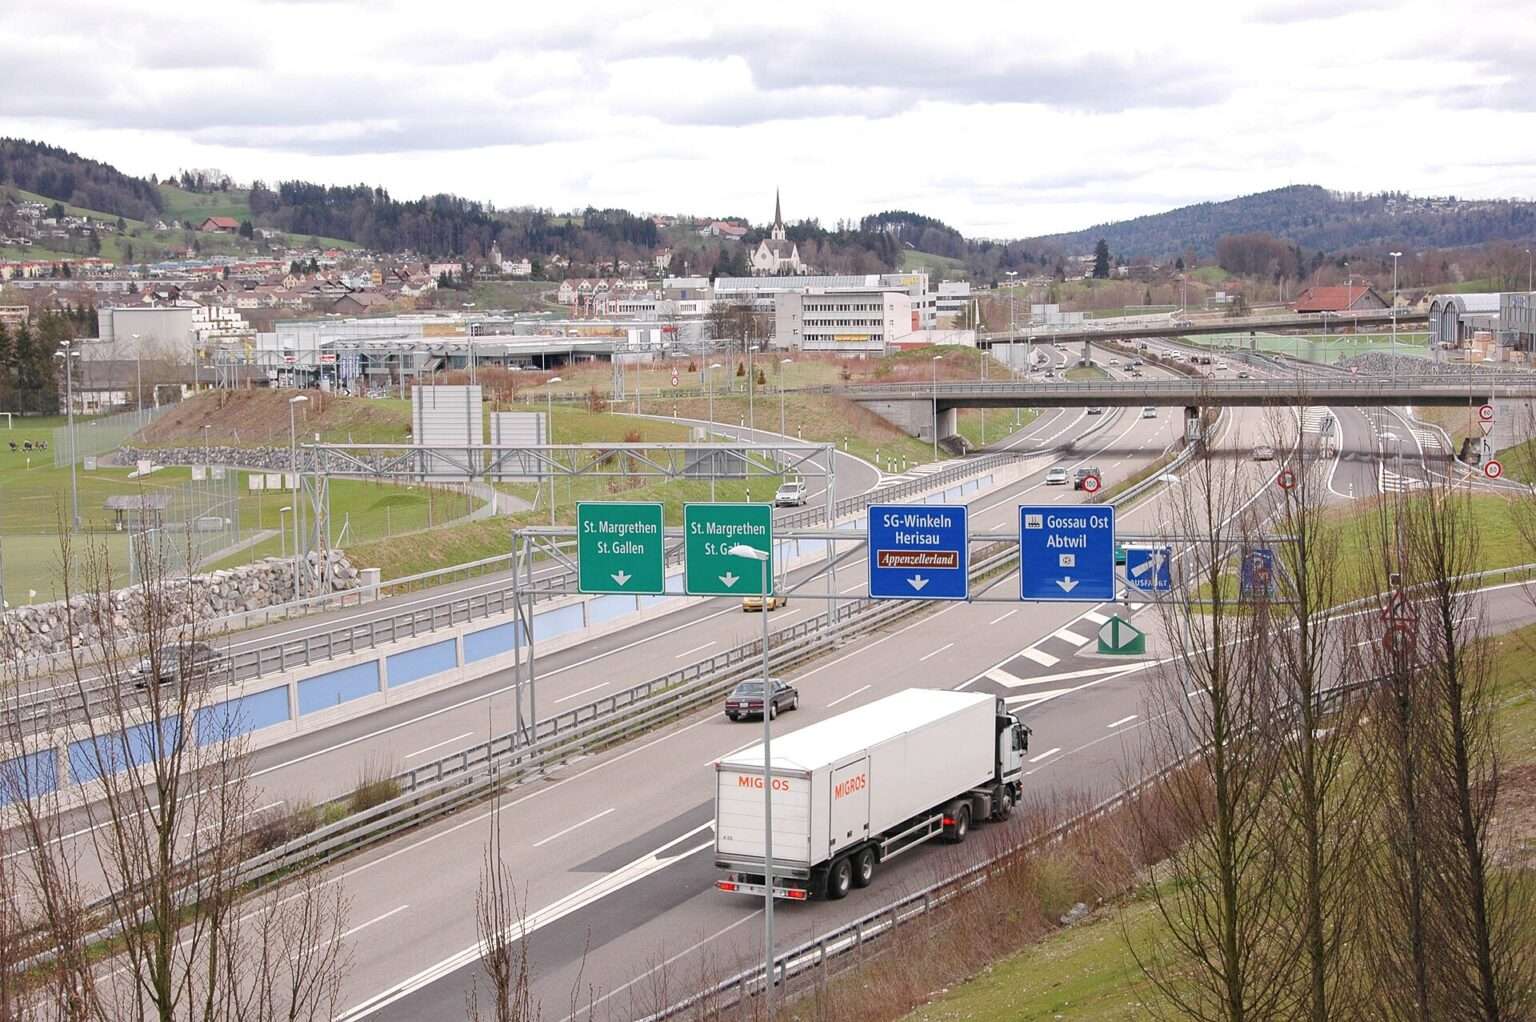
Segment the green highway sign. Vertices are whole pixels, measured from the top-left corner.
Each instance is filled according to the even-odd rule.
[[[772,505],[764,503],[686,503],[684,509],[685,560],[684,587],[686,594],[698,596],[739,596],[766,595],[762,581],[763,562],[727,552],[734,546],[744,545],[768,554],[768,593],[772,592],[774,577],[772,531]]]
[[[665,592],[663,505],[658,503],[602,502],[577,502],[578,557],[578,588],[583,594],[661,594]]]
[[[1121,655],[1144,655],[1146,651],[1146,636],[1129,622],[1117,616],[1112,616],[1099,629],[1097,635],[1097,650],[1098,654]]]

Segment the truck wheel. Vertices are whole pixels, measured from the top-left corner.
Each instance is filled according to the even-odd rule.
[[[1005,784],[999,790],[994,799],[995,808],[994,813],[996,819],[1000,821],[1009,819],[1014,805],[1012,792]]]
[[[853,859],[852,882],[854,887],[861,888],[867,888],[873,882],[876,864],[875,854],[873,848],[865,848],[855,855]]]
[[[826,893],[828,900],[840,900],[846,897],[853,883],[854,875],[853,867],[846,856],[835,861],[828,870]]]
[[[958,803],[951,806],[951,818],[953,822],[949,828],[945,838],[951,843],[962,843],[968,834],[971,811],[968,803]]]

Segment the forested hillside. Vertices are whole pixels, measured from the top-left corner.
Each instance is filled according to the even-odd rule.
[[[1102,237],[1117,258],[1172,258],[1190,249],[1203,258],[1214,256],[1218,239],[1230,235],[1261,233],[1273,235],[1309,251],[1335,252],[1368,247],[1451,247],[1536,238],[1536,203],[1511,200],[1460,200],[1454,197],[1420,198],[1398,193],[1363,195],[1331,192],[1316,185],[1296,185],[1219,202],[1200,203],[1166,212],[1096,226],[1085,230],[1030,239],[1032,245],[1057,247],[1070,254],[1089,252]]]
[[[108,164],[84,158],[60,148],[20,139],[0,138],[0,185],[8,185],[72,205],[135,219],[151,217],[162,208],[158,190],[149,181],[124,174]]]

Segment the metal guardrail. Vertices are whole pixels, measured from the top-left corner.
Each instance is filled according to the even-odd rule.
[[[1212,395],[1243,395],[1257,399],[1283,392],[1298,392],[1320,404],[1329,403],[1328,399],[1364,395],[1374,398],[1460,398],[1495,394],[1510,397],[1536,397],[1536,384],[1465,380],[1448,383],[1442,374],[1424,374],[1394,378],[1356,377],[1311,380],[1299,391],[1292,379],[1214,380],[1208,377],[1171,381],[1154,380],[1065,382],[993,383],[972,382],[929,385],[914,383],[842,385],[800,389],[799,393],[818,393],[854,399],[931,400],[996,397],[1028,401],[1056,398],[1080,398],[1086,394],[1149,398]]]

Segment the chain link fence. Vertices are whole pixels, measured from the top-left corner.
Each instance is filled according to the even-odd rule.
[[[165,405],[160,407],[126,411],[104,416],[88,418],[77,415],[74,429],[75,443],[72,449],[70,441],[70,430],[67,424],[53,429],[50,445],[56,468],[68,467],[72,457],[78,459],[98,456],[114,451],[123,446],[141,429],[175,405]]]
[[[142,536],[134,523],[124,521],[123,530],[133,532],[133,540],[127,547],[130,581],[137,584],[144,563],[158,563],[160,574],[184,574],[194,572],[200,563],[235,546],[242,538],[239,483],[242,475],[238,470],[215,467],[193,467],[193,479],[176,486],[158,488],[154,492],[165,503],[148,514]]]

